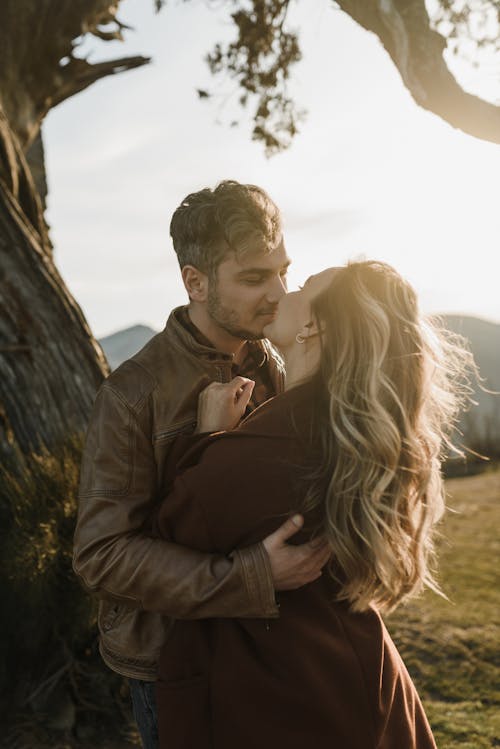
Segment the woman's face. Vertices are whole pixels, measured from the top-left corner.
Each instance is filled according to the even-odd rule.
[[[280,299],[276,318],[264,328],[264,335],[280,349],[285,350],[296,343],[296,336],[300,333],[307,337],[308,325],[313,322],[311,310],[311,301],[329,286],[339,268],[329,268],[310,277],[298,291],[290,292]]]

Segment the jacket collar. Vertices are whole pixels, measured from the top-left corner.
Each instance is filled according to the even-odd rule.
[[[164,332],[170,340],[197,358],[220,364],[233,364],[234,355],[218,351],[211,343],[194,325],[190,320],[187,310],[187,306],[181,306],[172,310],[165,327]],[[262,339],[253,341],[247,341],[248,350],[254,360],[256,367],[261,367],[269,361],[268,349]]]

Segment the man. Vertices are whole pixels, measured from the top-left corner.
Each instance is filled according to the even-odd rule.
[[[176,464],[191,443],[196,424],[199,393],[211,382],[233,389],[235,399],[250,377],[255,383],[247,412],[283,388],[284,371],[280,358],[263,337],[262,329],[274,317],[279,299],[286,293],[286,275],[289,262],[284,246],[279,211],[266,193],[255,186],[229,181],[187,196],[172,217],[171,234],[189,299],[188,306],[173,310],[163,332],[153,338],[141,351],[111,374],[98,393],[90,422],[82,466],[79,515],[75,537],[74,568],[87,588],[99,594],[100,651],[107,666],[130,679],[134,712],[146,749],[156,747],[156,722],[154,687],[159,651],[168,634],[172,618],[250,617],[267,618],[279,616],[274,591],[296,588],[319,577],[329,554],[325,547],[291,546],[284,542],[300,528],[301,518],[290,520],[260,544],[233,552],[229,557],[203,554],[154,538],[150,532],[152,511],[174,477]]]

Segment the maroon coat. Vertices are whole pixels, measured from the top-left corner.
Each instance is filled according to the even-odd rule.
[[[267,622],[253,619],[218,619],[177,622],[161,654],[158,695],[161,749],[305,749],[435,749],[435,743],[413,683],[378,613],[373,609],[361,614],[350,613],[346,604],[334,602],[335,585],[326,573],[319,580],[298,590],[279,593],[280,617]],[[280,525],[284,518],[299,507],[303,486],[304,450],[295,428],[308,433],[310,387],[301,385],[261,405],[236,431],[205,438],[183,461],[179,477],[159,510],[158,525],[161,534],[177,543],[205,551],[225,553],[263,538]],[[294,541],[306,540],[303,532]]]

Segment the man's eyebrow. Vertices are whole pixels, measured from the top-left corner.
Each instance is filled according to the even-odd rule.
[[[238,277],[243,276],[249,274],[268,275],[272,273],[273,271],[267,268],[257,267],[251,267],[238,272],[237,275]]]
[[[264,276],[268,275],[272,275],[276,270],[267,268],[259,267],[250,267],[242,270],[237,273],[237,277],[253,274]],[[289,260],[281,266],[279,270],[282,271],[288,268],[291,264],[291,260]]]

